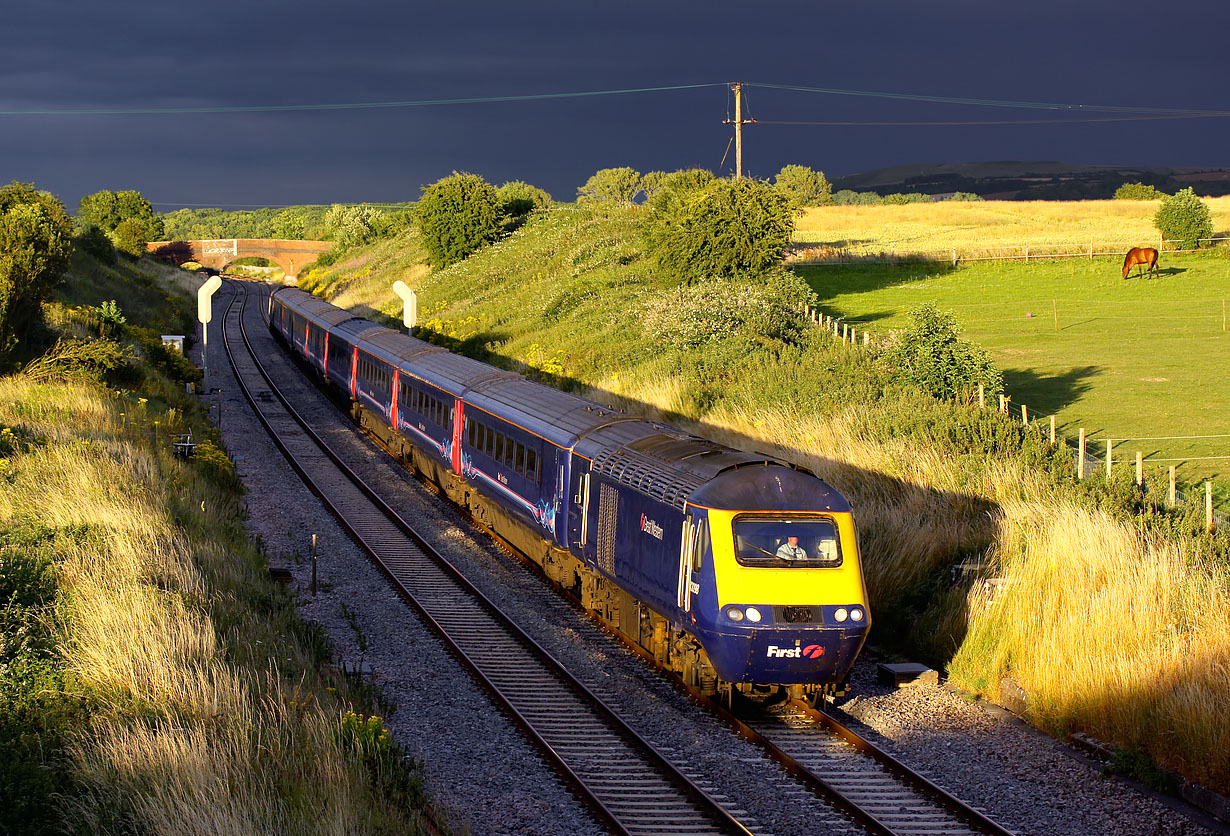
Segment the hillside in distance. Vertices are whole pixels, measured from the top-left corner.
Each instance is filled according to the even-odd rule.
[[[1011,200],[1059,200],[1110,199],[1118,187],[1127,182],[1143,182],[1169,194],[1190,186],[1201,196],[1218,196],[1230,194],[1230,169],[1151,166],[1093,166],[1054,161],[988,161],[959,163],[926,163],[901,165],[833,178],[833,190],[875,191],[881,194],[918,192],[941,195],[959,191],[976,193],[988,199]]]

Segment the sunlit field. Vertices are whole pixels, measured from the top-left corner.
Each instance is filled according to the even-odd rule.
[[[953,247],[960,253],[984,255],[1001,254],[1023,255],[1025,245],[1031,245],[1033,256],[1049,252],[1086,252],[1092,243],[1096,252],[1122,251],[1131,246],[1157,246],[1158,234],[1151,221],[1161,201],[1102,200],[1061,202],[1039,201],[985,201],[866,206],[833,206],[808,208],[796,222],[795,242],[800,246],[817,248],[816,255],[825,257],[923,254],[939,258],[950,257]],[[1204,198],[1212,212],[1215,235],[1230,233],[1230,197]]]
[[[1117,457],[1132,458],[1141,450],[1155,480],[1173,463],[1192,476],[1230,473],[1230,337],[1225,312],[1230,293],[1230,260],[1214,255],[1165,254],[1160,261],[1160,276],[1122,280],[1119,259],[1071,259],[1024,262],[984,262],[956,267],[940,264],[816,266],[798,268],[820,295],[822,310],[860,323],[874,335],[907,325],[910,311],[927,302],[955,315],[965,337],[987,348],[1005,373],[1005,386],[1017,415],[1023,403],[1038,419],[1055,414],[1061,429],[1074,439],[1082,426],[1099,445],[1113,438]],[[1090,449],[1101,456],[1105,446]]]

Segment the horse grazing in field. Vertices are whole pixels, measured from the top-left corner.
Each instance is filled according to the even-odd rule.
[[[1152,277],[1156,269],[1158,260],[1158,250],[1151,248],[1131,248],[1127,254],[1123,265],[1122,276],[1126,280],[1131,269],[1137,265],[1141,266],[1141,274],[1143,277],[1145,267],[1148,267],[1149,275]]]

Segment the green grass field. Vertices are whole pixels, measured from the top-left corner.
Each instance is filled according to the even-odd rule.
[[[1133,459],[1138,449],[1145,454],[1147,472],[1175,464],[1186,477],[1230,474],[1230,337],[1222,314],[1230,294],[1230,260],[1213,255],[1163,255],[1160,277],[1122,280],[1119,261],[1108,259],[978,263],[956,267],[928,264],[798,267],[820,296],[823,311],[862,323],[873,333],[908,324],[910,310],[927,302],[956,315],[964,337],[987,348],[1005,373],[1005,388],[1015,411],[1024,403],[1032,416],[1056,415],[1062,431],[1074,439],[1082,426],[1099,444],[1090,451],[1102,455],[1105,438],[1116,439],[1115,458]],[[1178,439],[1174,436],[1222,436]]]

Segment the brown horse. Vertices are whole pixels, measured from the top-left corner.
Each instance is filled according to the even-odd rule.
[[[1158,250],[1151,248],[1131,248],[1127,254],[1123,265],[1122,276],[1126,280],[1131,269],[1137,265],[1141,266],[1141,274],[1143,277],[1145,267],[1148,267],[1149,274],[1152,278],[1157,266],[1158,258]]]

